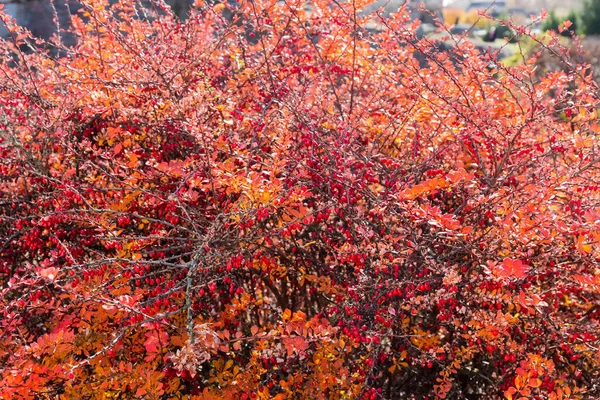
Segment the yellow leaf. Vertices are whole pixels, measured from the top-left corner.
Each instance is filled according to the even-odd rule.
[[[291,319],[292,314],[291,310],[287,309],[286,308],[282,317],[283,321],[287,321]]]
[[[517,389],[524,387],[523,379],[522,376],[517,376],[515,379],[515,385]]]
[[[136,154],[132,153],[128,153],[129,163],[126,165],[131,168],[137,167],[137,165],[139,158]]]

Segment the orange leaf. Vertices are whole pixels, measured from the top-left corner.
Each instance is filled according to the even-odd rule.
[[[223,345],[219,346],[219,351],[227,353],[228,351],[229,353],[229,346],[227,345]]]
[[[537,388],[541,386],[542,382],[539,378],[530,378],[528,384],[530,387]]]
[[[592,249],[591,245],[586,243],[585,242],[585,237],[584,235],[580,235],[577,240],[577,248],[580,253],[587,254],[591,253]]]
[[[516,370],[517,375],[520,376],[525,376],[527,375],[527,371],[521,367],[518,367]]]
[[[513,399],[513,395],[517,392],[516,388],[512,387],[510,387],[506,392],[505,390],[504,395],[508,400],[512,400]]]
[[[16,42],[20,42],[27,38],[27,34],[23,33],[19,34],[18,34],[15,39]]]

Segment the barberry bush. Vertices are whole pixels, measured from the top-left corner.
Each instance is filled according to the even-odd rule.
[[[360,12],[367,2],[244,0],[234,4],[196,3],[185,21],[178,20],[164,3],[89,0],[53,40],[42,42],[1,14],[10,36],[0,41],[0,397],[8,399],[427,399],[591,399],[600,397],[600,183],[596,86],[587,66],[574,64],[554,33],[538,41],[545,51],[565,62],[564,70],[536,75],[534,58],[514,68],[501,65],[492,53],[480,54],[468,40],[447,36],[446,45],[418,34],[418,24],[404,7],[388,17]],[[60,40],[68,32],[77,44],[67,47]],[[527,37],[527,28],[511,27]]]

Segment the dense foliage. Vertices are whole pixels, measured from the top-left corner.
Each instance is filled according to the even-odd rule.
[[[415,33],[418,26],[403,9],[386,19],[358,17],[362,2],[312,1],[310,9],[297,1],[249,0],[230,8],[198,2],[185,23],[178,20],[159,1],[148,5],[90,0],[71,21],[77,45],[67,49],[57,38],[49,51],[3,14],[12,36],[0,44],[0,394],[9,399],[226,398],[376,399],[595,398],[600,397],[600,183],[596,85],[587,69],[566,59],[554,33],[543,41],[545,50],[564,60],[568,68],[537,78],[532,62],[505,68],[490,55],[480,55],[468,41],[457,39],[451,52]],[[365,29],[377,22],[377,34]]]

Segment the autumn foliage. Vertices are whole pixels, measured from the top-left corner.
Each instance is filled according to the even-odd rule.
[[[44,44],[1,15],[11,34],[0,45],[0,398],[13,399],[503,399],[592,399],[600,397],[600,163],[597,88],[587,67],[570,62],[555,35],[541,41],[541,51],[565,60],[566,69],[538,77],[532,61],[506,68],[491,54],[480,54],[467,39],[451,38],[452,50],[441,51],[439,42],[416,36],[418,25],[403,8],[387,18],[359,13],[364,2],[296,1],[246,0],[234,5],[196,3],[186,21],[180,21],[161,3],[90,1],[71,20],[75,47],[64,47],[59,36]]]

